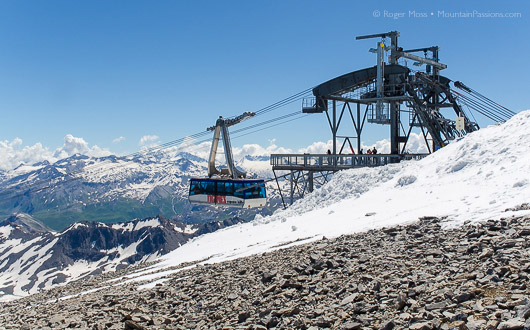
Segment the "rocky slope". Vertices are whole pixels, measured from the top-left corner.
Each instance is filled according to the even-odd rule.
[[[94,277],[1,305],[0,326],[9,329],[48,329],[71,328],[108,329],[326,329],[530,329],[530,240],[530,217],[513,217],[448,229],[444,219],[425,217],[410,225],[390,227],[291,247],[284,246],[273,252],[209,265],[182,265],[180,272],[174,269],[144,277],[144,282],[132,281],[139,274],[149,274],[150,269],[129,269]]]

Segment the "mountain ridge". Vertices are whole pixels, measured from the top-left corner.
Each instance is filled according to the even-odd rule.
[[[222,221],[190,225],[158,216],[153,218],[139,219],[121,223],[107,224],[91,221],[76,222],[61,232],[36,230],[16,221],[4,221],[0,226],[0,300],[23,296],[67,282],[106,272],[118,270],[153,260],[176,249],[192,238],[239,223],[244,220],[238,218],[226,219]]]
[[[27,231],[44,232],[52,232],[53,230],[47,226],[42,222],[36,219],[30,215],[25,213],[14,213],[14,214],[2,221],[0,221],[0,226],[4,226],[12,224],[17,225],[24,227]]]

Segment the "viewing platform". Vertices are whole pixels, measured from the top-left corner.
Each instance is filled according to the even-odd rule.
[[[405,154],[401,155],[381,154],[377,154],[373,155],[369,154],[340,154],[336,155],[322,154],[271,154],[270,161],[273,170],[318,171],[337,171],[352,168],[371,167],[382,166],[391,163],[397,163],[404,160],[419,160],[429,154]]]

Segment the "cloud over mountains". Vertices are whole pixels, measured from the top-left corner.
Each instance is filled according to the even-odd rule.
[[[22,164],[29,165],[44,161],[52,163],[75,154],[81,154],[96,157],[107,156],[114,153],[109,150],[95,145],[91,145],[82,138],[67,134],[64,138],[63,145],[54,150],[39,143],[24,146],[22,139],[16,138],[11,141],[5,140],[0,142],[0,170],[10,170]],[[277,145],[273,138],[267,146],[256,144],[246,144],[240,147],[233,147],[234,158],[239,161],[247,156],[268,156],[274,153],[300,153],[325,154],[328,149],[332,149],[332,141],[316,141],[306,147],[295,150]],[[180,145],[170,149],[175,152],[184,151],[202,158],[207,158],[210,151],[211,141],[199,141],[189,138]],[[411,153],[423,153],[427,151],[423,138],[420,134],[412,133],[406,149]],[[375,146],[380,153],[388,153],[390,149],[390,140],[384,139],[370,145],[362,144],[362,148],[366,150]],[[147,135],[142,137],[139,144],[143,149],[158,145],[159,136]],[[346,145],[342,153],[351,153],[349,145]],[[222,144],[220,144],[219,156],[222,161]],[[112,142],[116,143],[125,139],[121,137]],[[340,150],[340,144],[336,147]]]
[[[0,169],[5,170],[12,169],[22,164],[33,164],[38,162],[47,161],[53,163],[59,160],[73,155],[77,153],[96,157],[107,156],[112,154],[109,150],[98,147],[97,145],[91,146],[82,138],[67,134],[64,138],[64,142],[62,146],[53,150],[48,147],[43,146],[40,142],[30,146],[22,146],[23,142],[21,138],[16,138],[11,141],[5,140],[0,142]]]

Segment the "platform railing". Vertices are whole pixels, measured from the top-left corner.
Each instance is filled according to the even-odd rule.
[[[379,154],[374,155],[366,154],[359,155],[355,154],[327,155],[329,154],[272,154],[270,157],[270,163],[274,169],[288,169],[339,170],[349,168],[382,166],[391,163],[396,163],[402,160],[421,159],[428,154],[411,154],[401,155]]]

